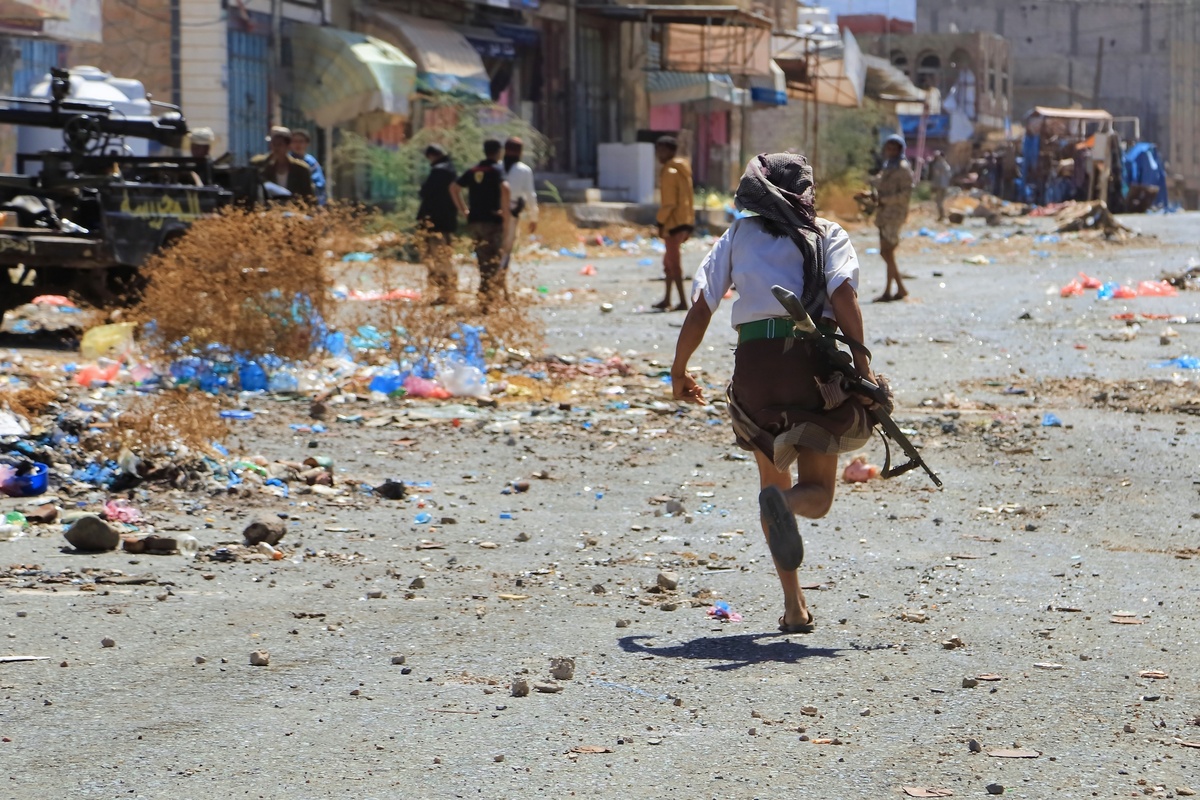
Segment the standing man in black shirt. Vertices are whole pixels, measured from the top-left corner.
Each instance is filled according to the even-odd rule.
[[[499,296],[507,295],[503,276],[500,271],[506,228],[510,221],[511,194],[500,159],[503,148],[499,140],[490,139],[484,142],[484,159],[460,176],[451,189],[451,195],[458,210],[467,216],[469,232],[473,240],[480,273],[480,302],[484,310]],[[462,196],[462,188],[466,188],[469,196],[469,209]]]
[[[444,148],[437,144],[429,144],[424,153],[431,166],[430,172],[420,189],[421,202],[417,212],[418,225],[424,260],[427,266],[429,285],[433,292],[432,306],[453,302],[457,287],[457,278],[452,262],[452,235],[456,232],[458,212],[451,194],[451,188],[458,177],[453,164]]]

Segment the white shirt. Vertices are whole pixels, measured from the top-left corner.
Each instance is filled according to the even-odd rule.
[[[710,310],[715,310],[728,290],[734,287],[739,294],[730,313],[733,327],[752,321],[788,316],[770,290],[773,285],[780,285],[801,297],[804,289],[804,266],[801,251],[790,237],[775,237],[764,230],[760,220],[755,217],[747,217],[735,221],[704,258],[693,279],[692,302],[703,297]],[[818,226],[826,232],[822,238],[825,257],[826,292],[829,297],[846,281],[857,291],[859,276],[859,262],[849,236],[837,223],[818,218]],[[832,306],[827,299],[823,316],[833,318]]]
[[[538,206],[533,173],[530,167],[522,162],[518,161],[507,171],[506,178],[510,186],[512,206],[515,210],[519,200],[523,198],[525,203],[522,213],[532,222],[538,222]]]

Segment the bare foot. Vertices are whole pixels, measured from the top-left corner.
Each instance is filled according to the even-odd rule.
[[[666,311],[670,306],[669,300],[664,300],[652,305],[651,308],[659,310]]]
[[[900,301],[908,297],[909,293],[905,290],[899,292],[892,297],[892,300],[896,301]]]
[[[877,303],[886,302],[890,302],[896,299],[892,294],[886,292],[875,299],[871,302]]]
[[[687,311],[688,307],[686,302],[682,302],[673,308],[676,311]]]

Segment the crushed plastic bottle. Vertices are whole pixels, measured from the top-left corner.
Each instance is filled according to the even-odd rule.
[[[290,368],[284,367],[275,371],[270,377],[268,384],[268,389],[271,393],[282,394],[290,394],[298,392],[299,384],[298,378],[294,370]]]

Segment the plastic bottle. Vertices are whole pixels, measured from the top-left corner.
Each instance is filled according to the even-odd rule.
[[[283,367],[278,370],[271,375],[268,384],[268,390],[273,393],[286,394],[294,393],[298,391],[299,382],[295,372],[291,368]]]
[[[447,363],[438,375],[439,382],[453,395],[459,397],[485,397],[488,393],[486,377],[478,367],[460,361]]]
[[[282,557],[282,553],[267,542],[260,542],[255,546],[258,552],[276,560]]]
[[[266,390],[268,385],[268,379],[265,371],[256,361],[250,361],[241,365],[238,375],[239,385],[242,391],[251,392],[258,392]]]
[[[195,558],[199,549],[199,543],[197,539],[189,534],[182,533],[175,536],[178,552],[186,559],[190,560]]]

